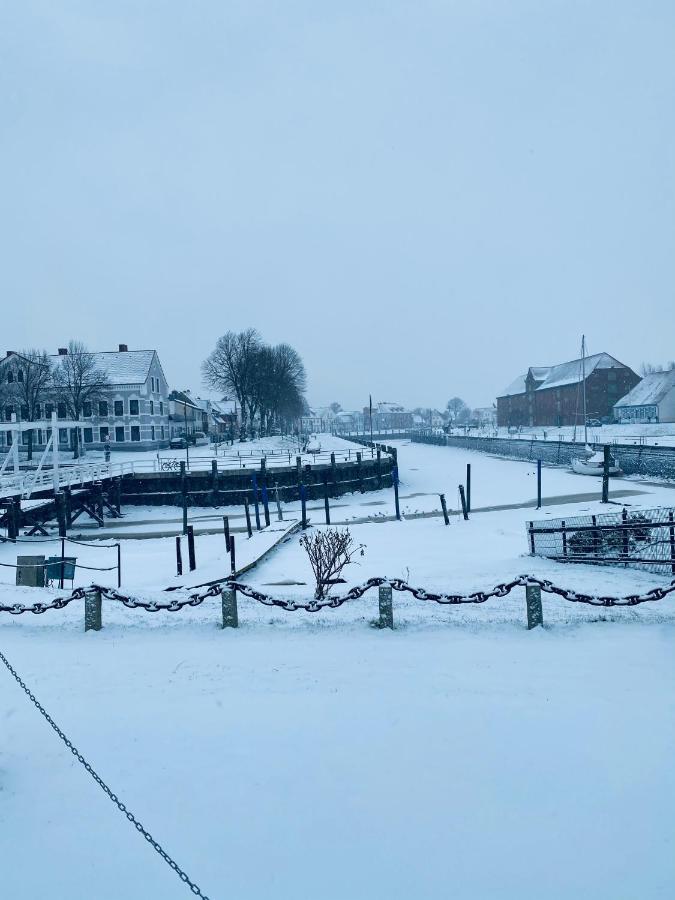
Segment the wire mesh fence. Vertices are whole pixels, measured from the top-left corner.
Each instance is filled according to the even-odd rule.
[[[671,508],[654,508],[630,512],[625,508],[620,512],[616,512],[528,522],[527,531],[530,553],[562,562],[630,567],[662,575],[675,575],[675,510]]]

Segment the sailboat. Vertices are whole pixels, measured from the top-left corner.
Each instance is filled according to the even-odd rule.
[[[581,376],[580,386],[582,387],[583,405],[584,439],[585,448],[583,457],[572,457],[571,462],[571,469],[578,474],[600,476],[604,475],[604,452],[594,452],[588,443],[586,388],[586,376],[585,367],[586,353],[585,334],[582,341]],[[618,460],[610,456],[608,474],[616,476],[623,474],[618,464]]]

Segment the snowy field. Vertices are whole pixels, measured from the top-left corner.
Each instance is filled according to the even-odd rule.
[[[543,595],[545,629],[526,631],[524,588],[482,605],[444,607],[394,593],[394,632],[370,628],[377,615],[377,592],[339,608],[316,613],[286,612],[239,597],[239,630],[221,630],[219,597],[178,613],[143,613],[103,602],[103,631],[84,633],[81,604],[38,616],[0,617],[0,647],[46,707],[112,788],[210,897],[351,900],[588,898],[594,900],[664,900],[675,895],[672,831],[675,737],[675,599],[624,609],[592,608]],[[629,570],[562,565],[527,555],[526,520],[608,509],[598,502],[600,480],[545,468],[543,510],[532,509],[536,485],[533,465],[460,450],[399,442],[403,522],[384,520],[393,513],[392,490],[336,500],[334,520],[349,521],[354,540],[366,546],[337,592],[373,576],[399,577],[429,589],[470,592],[527,572],[585,591],[619,595],[667,584],[668,579]],[[4,897],[79,900],[148,897],[170,900],[191,894],[103,795],[0,666],[0,854]],[[313,590],[310,566],[294,534],[241,579],[273,595],[306,600]],[[173,538],[123,540],[125,583],[147,596],[166,583]],[[438,491],[445,491],[452,506],[468,461],[473,468],[473,512],[468,523],[455,513],[448,528],[439,516],[422,515],[438,509]],[[617,480],[611,485],[631,508],[673,504],[672,487]],[[198,536],[196,584],[230,566],[220,534]],[[125,527],[147,529],[149,514],[168,530],[180,527],[178,510],[152,508],[125,518]],[[237,533],[237,560],[274,539],[264,531],[249,542]],[[30,603],[43,592],[5,585],[0,597]],[[190,511],[205,529],[236,509]],[[309,512],[316,524],[324,520],[319,504]],[[288,520],[298,505],[284,505]]]

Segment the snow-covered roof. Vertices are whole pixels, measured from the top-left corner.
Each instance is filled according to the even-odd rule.
[[[526,374],[523,374],[510,383],[499,396],[502,397],[511,396],[523,393],[525,393],[526,389],[525,380],[526,382]]]
[[[536,387],[537,391],[561,387],[566,385],[578,383],[582,376],[582,359],[578,359],[549,367],[531,367],[528,372],[514,380],[499,396],[503,397],[526,393],[526,378],[530,372],[535,381],[540,382]],[[623,364],[605,352],[585,357],[585,369],[586,379],[596,369],[626,368]]]
[[[582,360],[578,359],[552,367],[542,384],[538,386],[536,390],[545,390],[579,382],[582,376]],[[585,373],[587,378],[595,369],[626,368],[623,364],[605,352],[585,357]]]
[[[675,369],[670,371],[646,375],[633,389],[616,403],[614,408],[658,405],[670,391],[675,389]]]
[[[93,360],[97,368],[103,371],[111,384],[144,384],[148,377],[150,368],[156,351],[150,350],[114,351],[93,352],[88,354]],[[56,354],[51,357],[55,365],[61,364],[68,356]]]

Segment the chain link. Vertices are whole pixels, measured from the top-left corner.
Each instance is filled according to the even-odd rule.
[[[75,600],[81,599],[89,592],[99,592],[105,599],[116,601],[131,609],[142,609],[149,612],[168,611],[179,611],[188,606],[197,607],[210,597],[217,596],[226,586],[264,605],[276,607],[288,611],[317,612],[325,608],[338,608],[348,602],[359,599],[369,590],[387,584],[397,591],[409,593],[417,600],[435,602],[442,605],[481,604],[494,597],[503,598],[515,588],[536,585],[542,590],[572,602],[596,606],[632,606],[660,600],[675,591],[675,580],[668,587],[656,587],[643,594],[633,594],[622,597],[592,595],[557,586],[549,580],[527,575],[521,575],[510,581],[501,583],[489,590],[463,594],[435,593],[422,588],[412,586],[402,579],[375,577],[351,589],[342,596],[328,596],[303,602],[292,599],[271,596],[249,585],[228,578],[210,585],[205,591],[192,593],[183,598],[174,597],[170,601],[146,600],[124,594],[118,590],[93,584],[87,588],[77,588],[69,597],[57,598],[49,603],[0,605],[0,611],[16,615],[28,612],[40,614],[52,609],[62,609]]]
[[[112,791],[69,739],[45,709],[15,670],[1,650],[0,659],[21,688],[65,745],[119,810],[178,876],[190,889],[193,895],[206,900],[210,900],[178,865],[154,838],[119,799],[117,795]]]

